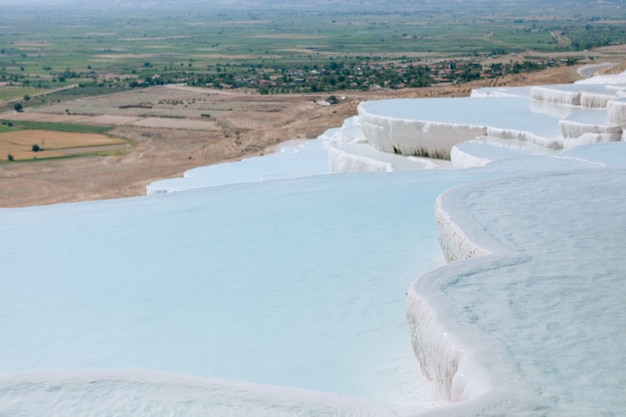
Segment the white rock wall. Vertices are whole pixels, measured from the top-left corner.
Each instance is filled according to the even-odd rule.
[[[608,102],[607,107],[609,123],[620,126],[622,129],[626,129],[626,99],[621,99],[619,100],[612,100]]]
[[[456,146],[454,146],[451,151],[451,162],[453,167],[459,169],[463,169],[475,167],[481,167],[486,165],[492,161],[486,158],[481,158],[463,151]]]
[[[329,173],[366,172],[390,172],[394,171],[393,165],[390,163],[347,152],[334,146],[329,146],[328,151]]]
[[[552,104],[564,105],[579,106],[581,105],[581,91],[574,91],[558,90],[553,88],[541,86],[536,86],[531,88],[530,92],[530,96],[532,99]]]
[[[450,159],[450,149],[455,145],[479,136],[484,136],[488,133],[486,126],[476,126],[447,123],[440,123],[414,120],[398,119],[368,113],[360,105],[359,110],[364,135],[367,139],[369,145],[378,150],[390,153],[400,154],[406,156],[424,156],[442,159]]]
[[[471,240],[466,234],[454,221],[453,217],[445,210],[441,195],[435,202],[435,219],[439,241],[445,258],[449,262],[453,262],[461,260],[465,260],[491,253]]]

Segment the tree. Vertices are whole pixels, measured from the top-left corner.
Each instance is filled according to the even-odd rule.
[[[16,112],[22,112],[23,110],[23,105],[20,103],[15,103],[13,107]]]
[[[32,146],[32,151],[34,152],[38,152],[42,151],[42,149],[39,145],[35,144],[33,145]]]
[[[7,159],[9,160],[7,161],[12,161],[14,160],[14,156],[12,154],[8,154]]]

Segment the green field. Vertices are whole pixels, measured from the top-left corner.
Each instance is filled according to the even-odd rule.
[[[319,3],[290,2],[275,6],[260,3],[245,9],[194,3],[166,3],[153,7],[104,6],[77,4],[63,8],[54,5],[28,6],[0,5],[0,83],[13,83],[22,87],[23,91],[0,88],[0,102],[78,83],[82,88],[61,94],[92,95],[117,89],[169,82],[189,82],[196,85],[243,85],[241,79],[270,80],[278,75],[327,67],[332,61],[351,72],[336,75],[350,77],[363,62],[386,62],[395,58],[412,63],[430,63],[437,60],[462,59],[527,53],[580,55],[586,49],[626,43],[626,8],[609,2],[517,2],[472,1],[431,3],[404,1],[392,7],[364,5],[347,7],[338,2],[322,2],[329,7],[318,7]],[[45,98],[24,105],[45,105]]]
[[[6,101],[18,99],[22,99],[25,97],[31,98],[37,94],[47,91],[44,89],[39,89],[31,87],[19,87],[9,86],[7,87],[0,88],[0,101]]]
[[[102,126],[80,125],[62,123],[44,122],[26,121],[4,120],[0,120],[0,132],[18,130],[43,130],[52,131],[73,133],[106,134],[113,129],[112,127]],[[12,128],[6,125],[11,122]]]

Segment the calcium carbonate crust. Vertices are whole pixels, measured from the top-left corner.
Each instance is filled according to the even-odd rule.
[[[461,150],[458,146],[454,146],[451,150],[451,162],[453,167],[459,169],[464,169],[476,167],[482,167],[493,161],[487,158],[483,158]]]
[[[367,111],[361,104],[358,109],[364,134],[370,146],[380,151],[408,156],[419,156],[432,157],[440,159],[450,159],[450,151],[453,146],[476,137],[487,135],[487,126],[466,125],[455,123],[444,123],[421,120],[410,120],[378,115]]]
[[[361,155],[352,154],[332,145],[328,146],[329,173],[333,174],[337,173],[360,172],[393,172],[394,170],[393,164],[366,157]]]
[[[385,406],[360,398],[287,387],[281,387],[155,371],[106,371],[56,372],[37,372],[0,376],[0,416],[37,416],[44,410],[47,417],[81,416],[85,417],[149,415],[156,417],[169,416],[202,417],[209,416],[302,417],[332,416],[387,417],[397,417],[397,413]]]
[[[453,306],[448,295],[458,285],[471,282],[473,278],[532,262],[532,255],[512,246],[511,242],[500,240],[499,235],[485,228],[484,224],[474,217],[474,205],[480,204],[475,197],[482,189],[515,180],[515,176],[462,185],[446,191],[437,198],[435,206],[435,215],[440,245],[449,264],[424,275],[412,283],[407,293],[406,310],[414,351],[424,373],[432,383],[436,393],[449,404],[418,415],[454,417],[469,416],[491,417],[509,415],[519,417],[557,416],[561,417],[580,416],[576,409],[542,400],[535,392],[536,388],[520,372],[508,349],[501,340],[477,328],[458,314],[464,306]],[[534,178],[520,173],[521,180]],[[476,207],[478,213],[487,208]]]
[[[461,223],[455,219],[454,212],[462,209],[459,203],[469,188],[461,186],[447,191],[438,197],[435,204],[435,216],[439,241],[448,265],[430,272],[412,283],[407,293],[406,310],[414,352],[426,377],[433,383],[435,393],[450,404],[421,414],[419,416],[444,416],[448,417],[473,415],[485,417],[507,415],[525,416],[552,415],[553,411],[528,396],[505,358],[506,347],[454,319],[449,313],[450,309],[442,288],[459,279],[510,264],[525,262],[520,257],[502,246],[498,246],[485,231],[471,228],[472,223],[466,215]],[[489,360],[489,367],[484,361]]]
[[[420,363],[423,372],[433,384],[439,399],[453,403],[475,399],[487,395],[494,390],[494,383],[485,371],[474,351],[468,349],[468,345],[458,338],[452,322],[447,315],[445,298],[437,290],[444,277],[450,277],[452,270],[458,269],[459,264],[452,264],[425,275],[412,284],[407,294],[406,310],[415,354]],[[435,217],[440,244],[447,262],[453,262],[491,255],[489,251],[471,239],[446,208],[446,192],[438,197],[435,204]]]
[[[435,218],[439,242],[447,262],[453,262],[488,255],[489,251],[472,240],[461,227],[455,221],[453,217],[445,208],[445,204],[443,198],[444,194],[437,198],[435,205]]]

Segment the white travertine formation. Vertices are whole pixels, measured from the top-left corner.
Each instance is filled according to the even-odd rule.
[[[481,157],[468,152],[466,152],[457,146],[454,146],[451,151],[451,162],[453,167],[459,169],[463,169],[475,167],[485,166],[493,160],[487,158]]]
[[[564,142],[568,139],[575,139],[583,135],[588,133],[608,135],[614,137],[613,141],[618,140],[621,136],[622,129],[619,126],[603,124],[597,124],[581,122],[570,120],[559,120],[559,125]]]
[[[582,145],[587,145],[619,141],[621,140],[622,133],[595,133],[589,132],[568,140],[563,140],[563,150],[565,151],[570,150]]]
[[[607,103],[607,108],[609,123],[620,126],[623,130],[626,128],[626,99],[619,99],[617,100],[612,100]]]
[[[558,90],[553,88],[541,86],[531,87],[530,97],[535,100],[553,104],[576,106],[581,106],[581,92],[579,91]]]
[[[623,166],[624,145],[608,144],[581,148],[569,156],[596,163],[595,168],[530,174],[464,185],[445,192],[437,200],[436,213],[440,241],[447,259],[454,262],[421,277],[409,287],[406,308],[415,352],[425,373],[443,398],[459,404],[425,415],[453,417],[472,415],[487,417],[504,415],[531,417],[555,416],[618,415],[624,404],[620,391],[625,378],[620,366],[626,356],[617,338],[624,320],[622,275],[624,250],[620,240],[625,226],[620,191],[626,183],[626,170],[605,165],[612,153],[618,154],[614,160]]]
[[[453,403],[470,400],[481,396],[489,391],[493,390],[493,383],[482,368],[475,360],[474,356],[449,330],[437,317],[440,314],[445,316],[445,312],[438,311],[437,307],[430,302],[431,294],[423,296],[426,291],[414,289],[420,284],[416,282],[407,293],[407,318],[416,357],[419,361],[422,371],[434,386],[436,395],[442,400]]]
[[[626,122],[626,99],[622,98],[625,86],[612,86],[588,84],[564,84],[562,85],[538,86],[522,89],[481,89],[472,93],[471,97],[456,99],[400,99],[361,103],[358,109],[364,136],[370,146],[384,152],[408,156],[416,155],[449,160],[454,146],[479,137],[497,138],[524,142],[552,150],[571,149],[582,144],[600,143],[621,140]],[[485,164],[479,161],[471,161],[470,166]],[[456,151],[457,167],[460,154]]]
[[[394,167],[390,162],[386,162],[353,153],[348,152],[335,146],[329,146],[328,150],[329,166],[329,173],[336,173],[359,172],[390,172],[394,171]]]
[[[27,373],[0,377],[0,410],[11,412],[6,415],[32,416],[41,415],[42,409],[48,417],[80,416],[84,417],[149,415],[155,417],[175,416],[198,417],[225,415],[272,417],[313,417],[322,415],[376,417],[380,416],[393,417],[397,415],[393,410],[377,403],[354,397],[293,388],[280,387],[165,372],[131,370],[127,371],[41,372]]]
[[[444,123],[425,120],[414,120],[394,118],[378,115],[370,112],[361,105],[359,111],[364,134],[368,141],[369,145],[381,151],[409,156],[423,156],[444,159],[449,159],[452,146],[474,138],[478,136],[485,136],[487,132],[487,126],[452,123]]]
[[[444,256],[448,262],[453,262],[461,260],[465,260],[489,254],[489,251],[472,241],[467,235],[454,221],[450,214],[445,210],[443,201],[441,196],[436,200],[435,207],[435,218],[439,240]]]
[[[583,91],[580,96],[580,106],[588,108],[606,108],[608,101],[609,101],[615,98],[615,95],[606,94],[598,93],[594,93]]]

